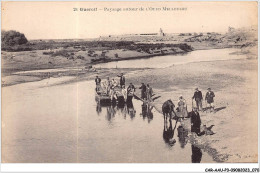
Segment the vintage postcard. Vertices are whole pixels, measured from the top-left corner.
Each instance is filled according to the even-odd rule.
[[[48,2],[13,2],[3,1],[1,9],[2,14],[1,43],[1,79],[2,93],[1,126],[2,134],[1,153],[2,163],[258,163],[258,8],[257,1],[209,2]]]

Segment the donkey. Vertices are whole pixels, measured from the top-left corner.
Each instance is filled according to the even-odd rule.
[[[175,115],[176,117],[175,111],[174,113],[174,108],[175,106],[171,100],[170,98],[169,100],[165,101],[162,106],[162,110],[164,117],[164,119],[168,120],[167,119],[167,118],[170,114],[170,119],[172,119],[172,111]]]

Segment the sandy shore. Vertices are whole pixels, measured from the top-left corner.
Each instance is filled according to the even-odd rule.
[[[157,96],[162,96],[155,101],[154,104],[158,111],[161,111],[161,104],[168,99],[172,99],[176,105],[179,95],[183,95],[187,102],[188,106],[188,111],[191,111],[192,100],[191,100],[195,87],[199,87],[205,97],[207,87],[212,88],[216,95],[215,102],[215,106],[218,111],[215,113],[200,112],[202,123],[208,127],[214,125],[213,130],[216,134],[209,136],[203,136],[199,137],[190,135],[190,142],[198,146],[211,154],[216,161],[221,162],[257,162],[258,156],[258,130],[257,132],[258,123],[257,104],[258,106],[257,91],[257,60],[230,60],[226,61],[206,62],[193,63],[182,65],[173,66],[169,68],[161,69],[155,69],[145,70],[139,73],[129,76],[127,81],[132,82],[139,85],[141,82],[148,83],[152,86]],[[185,126],[190,130],[190,123],[188,118],[185,122]]]

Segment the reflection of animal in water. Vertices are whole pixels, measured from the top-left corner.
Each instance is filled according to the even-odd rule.
[[[167,119],[164,119],[164,125],[163,134],[163,138],[166,144],[170,145],[168,146],[172,146],[177,142],[175,141],[177,140],[173,139],[174,135],[174,132],[176,128],[177,121],[176,121],[174,129],[172,129],[172,121],[173,120],[169,119],[170,126],[168,128],[168,123]]]
[[[174,108],[175,106],[171,100],[170,99],[166,101],[165,101],[162,106],[162,111],[164,116],[164,120],[165,118],[166,120],[169,115],[171,120],[172,118],[172,112],[176,115],[174,111]]]
[[[202,154],[201,149],[200,149],[197,147],[193,145],[191,146],[192,148],[192,154],[191,159],[192,157],[192,163],[200,163],[201,162]]]
[[[214,125],[209,126],[211,127],[206,127],[206,125],[203,125],[202,131],[199,135],[199,136],[204,135],[211,135],[216,134],[211,130]]]
[[[188,141],[188,137],[187,139],[188,135],[188,130],[186,130],[181,124],[177,129],[178,133],[179,141],[181,145],[182,148],[184,148]]]

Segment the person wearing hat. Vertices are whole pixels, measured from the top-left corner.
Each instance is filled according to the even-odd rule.
[[[134,93],[136,88],[135,87],[131,82],[127,89],[127,102],[132,102],[132,97],[133,99]]]
[[[180,118],[184,118],[187,117],[188,112],[187,114],[187,109],[186,100],[182,97],[184,96],[180,96],[179,98],[178,105],[178,110],[179,116]]]
[[[101,86],[101,80],[97,75],[95,79],[96,87],[96,91],[99,91]]]
[[[193,96],[192,99],[195,99],[197,108],[199,110],[203,110],[202,107],[202,103],[203,97],[202,96],[202,92],[197,89],[199,88],[196,88]]]
[[[122,88],[123,85],[125,85],[125,78],[123,74],[124,73],[120,73],[122,74],[117,76],[120,77],[120,87]]]
[[[191,119],[190,117],[191,125],[191,132],[195,132],[198,136],[200,134],[200,130],[201,122],[200,116],[197,108],[195,106],[191,113]]]
[[[153,92],[152,87],[149,86],[149,84],[147,84],[146,89],[146,93],[147,99],[148,101],[152,101],[152,96]]]
[[[212,110],[212,108],[214,112],[214,99],[215,95],[213,91],[211,91],[211,88],[206,89],[209,91],[206,93],[205,99],[207,103],[207,109],[210,109],[210,113]]]
[[[145,100],[146,98],[146,86],[143,82],[141,85],[142,86],[138,88],[141,89],[141,99]]]

